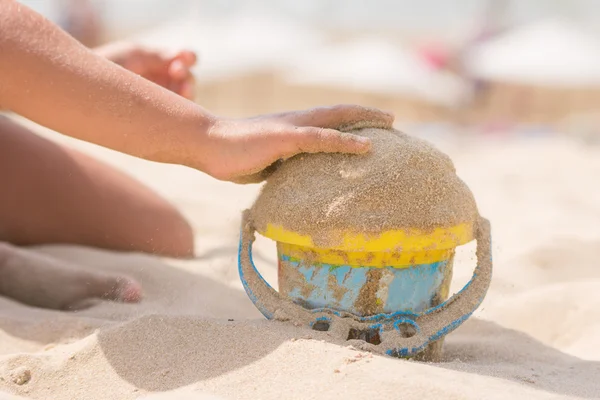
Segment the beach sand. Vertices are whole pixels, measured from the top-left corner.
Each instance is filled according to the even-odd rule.
[[[260,185],[240,186],[217,181],[187,168],[147,162],[38,129],[42,135],[84,150],[137,177],[175,203],[190,220],[197,234],[197,258],[185,261],[67,246],[45,246],[34,249],[88,268],[124,272],[142,282],[146,298],[138,305],[103,302],[80,312],[57,312],[28,307],[0,297],[0,399],[69,399],[338,399],[363,398],[416,399],[600,399],[600,266],[595,257],[600,248],[600,149],[564,139],[542,138],[446,139],[435,143],[452,157],[459,175],[472,190],[482,215],[492,222],[495,276],[486,300],[476,314],[446,339],[444,362],[432,364],[376,356],[333,341],[323,332],[310,331],[264,320],[244,293],[238,278],[236,259],[241,211],[252,204]],[[274,244],[260,237],[255,245],[255,262],[267,280],[276,284],[276,257]],[[457,292],[468,280],[474,267],[474,247],[470,244],[458,250],[452,290]]]

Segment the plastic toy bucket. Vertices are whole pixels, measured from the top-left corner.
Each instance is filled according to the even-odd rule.
[[[284,322],[318,331],[326,331],[333,337],[344,340],[357,340],[359,345],[371,351],[395,357],[413,357],[430,361],[439,360],[444,337],[456,329],[474,313],[485,297],[492,278],[491,228],[488,220],[479,216],[472,222],[448,228],[443,227],[422,231],[415,229],[392,231],[369,235],[344,232],[319,232],[319,247],[310,236],[287,231],[281,227],[267,225],[265,229],[257,230],[250,216],[250,210],[245,210],[242,219],[238,256],[238,269],[242,285],[251,301],[267,319]],[[277,243],[279,258],[279,291],[274,290],[258,271],[252,259],[252,246],[257,231]],[[477,240],[476,256],[477,263],[470,281],[458,292],[448,298],[453,259],[456,246]],[[325,240],[324,233],[335,240]]]
[[[278,262],[278,288],[280,293],[306,309],[317,309],[326,308],[349,313],[362,317],[401,312],[418,314],[434,308],[447,300],[449,296],[455,250],[457,246],[473,240],[473,224],[464,224],[448,228],[439,228],[426,232],[415,229],[392,231],[370,236],[347,233],[335,236],[343,237],[342,243],[334,248],[318,248],[310,236],[304,236],[271,225],[264,234],[277,242]],[[428,345],[423,355],[430,358],[438,356],[444,343],[442,339]]]

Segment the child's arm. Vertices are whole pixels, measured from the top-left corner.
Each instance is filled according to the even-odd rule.
[[[349,106],[261,117],[245,120],[225,120],[212,115],[197,105],[116,65],[90,51],[42,16],[13,0],[0,0],[0,108],[4,107],[47,127],[67,135],[150,160],[186,165],[206,172],[220,179],[232,180],[261,170],[277,160],[304,151],[321,151],[361,153],[368,150],[370,143],[351,135],[342,135],[337,131],[317,127],[332,128],[362,120],[372,120],[377,125],[392,126],[393,116],[378,111]]]

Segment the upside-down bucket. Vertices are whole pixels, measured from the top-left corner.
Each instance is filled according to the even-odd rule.
[[[244,214],[244,226],[240,248],[240,274],[245,288],[250,297],[267,318],[303,324],[315,330],[332,331],[343,339],[365,341],[372,350],[396,356],[421,356],[425,359],[439,359],[444,336],[466,320],[479,305],[486,293],[491,275],[491,257],[489,253],[489,226],[486,220],[470,212],[470,218],[460,218],[453,224],[430,225],[427,229],[409,226],[377,231],[377,226],[357,229],[358,222],[326,228],[318,232],[318,238],[293,228],[307,223],[298,219],[281,217],[282,208],[302,212],[302,207],[290,205],[298,188],[291,188],[287,180],[274,177],[272,186],[264,189],[253,209]],[[277,244],[279,293],[275,292],[259,275],[251,259],[251,244],[254,229]],[[471,282],[448,302],[455,248],[478,238],[478,266]],[[302,190],[308,190],[312,179],[320,179],[316,174],[305,181]],[[462,193],[466,196],[471,193],[463,188]],[[389,226],[384,218],[379,224]],[[305,208],[305,213],[314,215],[311,210]],[[372,205],[374,215],[380,211]],[[442,202],[449,197],[440,194]],[[277,213],[270,212],[273,207],[278,208]],[[367,208],[366,218],[371,218]],[[450,205],[446,212],[453,212]],[[315,205],[322,204],[317,198]],[[292,181],[298,185],[297,177]]]

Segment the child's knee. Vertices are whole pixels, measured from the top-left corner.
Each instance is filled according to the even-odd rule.
[[[184,258],[193,257],[195,248],[194,241],[194,233],[192,227],[184,217],[180,213],[175,210],[172,210],[173,215],[169,217],[167,221],[165,221],[165,228],[160,237],[161,246],[157,246],[162,255]]]
[[[180,212],[171,206],[166,206],[157,211],[153,215],[153,225],[150,231],[145,232],[141,236],[145,237],[144,243],[137,244],[143,248],[139,250],[162,256],[180,258],[188,258],[194,256],[194,233],[192,227]]]

